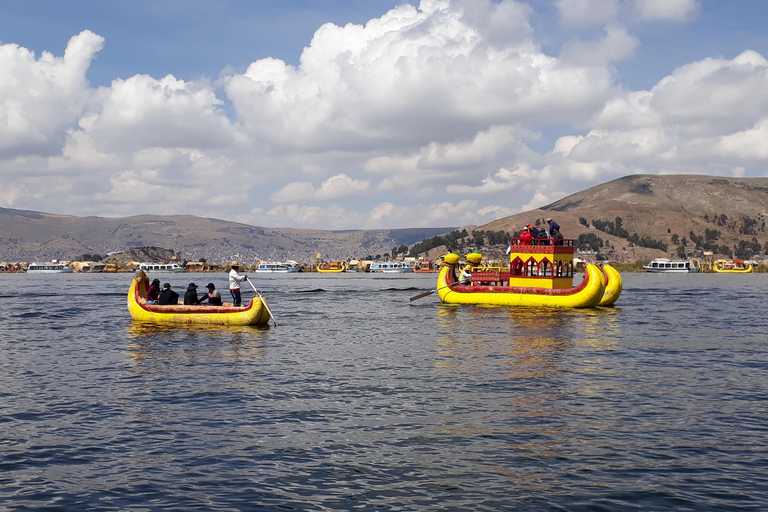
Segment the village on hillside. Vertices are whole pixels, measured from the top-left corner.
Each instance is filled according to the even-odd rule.
[[[582,217],[577,220],[582,227],[591,228],[591,232],[579,234],[574,240],[574,260],[579,268],[584,263],[609,263],[624,271],[643,271],[642,264],[651,259],[675,259],[692,261],[702,271],[711,271],[715,260],[729,260],[751,264],[756,272],[768,272],[768,240],[761,244],[757,237],[766,238],[766,223],[763,217],[756,219],[745,217],[736,221],[722,215],[711,218],[713,228],[707,228],[700,234],[691,231],[685,236],[670,232],[669,242],[628,232],[620,216],[612,220],[588,220]],[[311,261],[288,260],[284,262],[297,266],[300,272],[316,272],[330,265],[343,266],[344,271],[368,272],[374,263],[384,261],[402,262],[416,270],[436,272],[440,268],[443,254],[454,252],[462,255],[476,251],[483,255],[483,264],[488,267],[503,267],[509,264],[506,252],[511,240],[520,238],[522,228],[516,231],[471,229],[463,228],[407,246],[392,247],[392,252],[342,260],[328,260],[319,251]],[[275,263],[261,260],[241,261],[231,258],[224,261],[208,261],[204,258],[190,259],[170,249],[148,246],[106,255],[84,254],[78,259],[55,261],[79,273],[134,272],[147,263],[172,265],[176,272],[228,272],[234,263],[245,271],[254,271],[262,264]],[[29,268],[30,262],[0,262],[0,272],[22,272]],[[746,238],[731,246],[720,242],[724,230],[736,231]],[[547,223],[545,218],[536,218],[530,226],[543,231]]]
[[[389,230],[317,231],[255,227],[189,216],[168,218],[149,216],[133,219],[79,218],[10,210],[0,210],[5,219],[0,228],[0,260],[0,272],[16,272],[28,269],[32,258],[56,259],[76,273],[133,272],[143,263],[174,264],[174,270],[192,272],[222,272],[236,260],[244,269],[255,269],[261,264],[287,263],[305,272],[344,267],[344,271],[366,271],[386,261],[402,263],[416,270],[434,271],[445,254],[455,252],[462,256],[473,251],[481,252],[485,266],[500,267],[509,264],[506,252],[511,240],[519,237],[525,225],[534,230],[544,229],[550,217],[559,224],[563,238],[573,240],[575,262],[608,263],[624,271],[637,271],[653,260],[689,261],[705,272],[717,261],[749,262],[756,271],[765,270],[768,251],[768,178],[728,178],[698,175],[629,175],[576,193],[539,208],[502,218],[481,226]]]

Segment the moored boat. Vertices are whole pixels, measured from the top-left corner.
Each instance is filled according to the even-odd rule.
[[[723,260],[716,260],[713,265],[713,271],[717,273],[749,273],[753,272],[753,267],[751,263],[744,262],[743,260],[735,260],[731,261]]]
[[[35,263],[37,262],[30,263],[26,270],[27,273],[72,273],[75,269],[55,260],[48,263]]]
[[[330,263],[322,264],[317,267],[317,271],[323,273],[339,273],[344,272],[348,269],[348,265],[346,261],[331,261]]]
[[[264,325],[269,322],[270,316],[266,302],[254,297],[246,307],[235,307],[230,304],[219,306],[195,305],[164,305],[148,304],[146,299],[149,280],[144,272],[140,270],[133,277],[127,300],[127,306],[132,318],[137,321],[164,324],[205,324],[228,325]]]
[[[279,263],[271,262],[260,262],[253,272],[260,273],[291,273],[298,272],[300,269],[299,265],[294,262]]]
[[[690,260],[678,260],[674,261],[664,258],[658,258],[653,260],[648,264],[642,266],[647,272],[656,273],[685,273],[698,272],[699,268],[694,265]]]
[[[427,259],[419,262],[413,268],[413,273],[439,273],[440,269],[434,262]]]
[[[458,281],[456,272],[459,264],[459,255],[454,253],[444,256],[444,266],[437,279],[437,292],[442,302],[457,304],[479,304],[517,306],[581,308],[612,306],[620,296],[622,289],[621,275],[608,264],[601,268],[593,264],[586,264],[584,278],[579,285],[573,286],[574,269],[573,260],[574,240],[563,240],[556,245],[526,245],[519,239],[511,239],[510,267],[474,267],[467,285]],[[467,256],[467,260],[475,266],[480,262],[481,256],[478,252]]]
[[[385,261],[381,262],[375,262],[371,263],[369,271],[373,273],[410,273],[414,272],[414,267],[405,262],[391,261]]]
[[[176,263],[170,263],[164,264],[144,262],[139,264],[139,270],[146,272],[164,272],[177,273],[184,272],[185,268]]]

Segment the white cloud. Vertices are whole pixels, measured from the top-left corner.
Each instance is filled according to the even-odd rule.
[[[287,203],[304,200],[328,200],[337,199],[357,194],[366,191],[370,186],[369,181],[363,180],[355,180],[342,173],[332,176],[326,180],[316,189],[308,182],[297,182],[291,183],[271,195],[270,198],[273,202],[280,203]]]
[[[582,40],[565,43],[559,56],[545,25],[533,30],[528,19],[537,4],[503,0],[423,0],[419,6],[402,5],[363,25],[321,25],[294,67],[274,58],[256,60],[242,73],[227,71],[218,82],[138,75],[113,80],[109,87],[90,88],[85,74],[105,40],[87,30],[71,39],[62,57],[33,53],[10,43],[0,47],[0,206],[82,215],[195,214],[263,225],[345,229],[476,224],[553,201],[567,194],[625,174],[684,172],[763,176],[768,165],[768,60],[749,49],[732,59],[713,56],[672,69],[647,91],[616,85],[622,78],[613,63],[631,58],[642,41],[619,24],[633,5],[645,20],[690,20],[699,8],[696,2],[557,1],[562,23],[576,28]]]
[[[556,0],[555,4],[559,12],[562,22],[566,25],[578,26],[601,25],[611,22],[617,18],[619,11],[619,5],[617,0]]]
[[[310,182],[294,182],[288,184],[281,189],[271,194],[270,199],[276,203],[288,203],[313,199],[315,194],[315,189]]]
[[[683,21],[688,19],[698,10],[698,2],[695,0],[635,0],[636,9],[641,19],[648,20],[662,20]]]
[[[627,32],[625,28],[617,25],[611,25],[605,28],[605,37],[597,41],[573,41],[565,45],[560,55],[561,59],[572,64],[588,66],[600,66],[612,62],[617,62],[625,59],[630,56],[639,43],[639,39]]]
[[[528,181],[535,172],[530,167],[527,163],[522,163],[512,170],[501,168],[495,175],[484,178],[481,185],[476,186],[464,185],[449,185],[446,189],[447,193],[458,194],[493,194],[512,189],[520,185],[521,182]]]
[[[336,199],[353,195],[363,192],[369,188],[370,182],[363,180],[355,180],[350,178],[344,174],[338,174],[331,177],[322,183],[320,187],[315,194],[318,199],[323,200]]]
[[[83,129],[94,137],[104,147],[110,150],[128,150],[149,147],[192,147],[205,149],[229,147],[244,143],[246,139],[239,133],[220,109],[221,102],[207,83],[191,83],[176,79],[170,75],[158,80],[146,75],[136,75],[125,80],[113,80],[111,87],[99,89],[99,110]]]
[[[85,78],[85,73],[96,54],[103,46],[104,39],[87,30],[70,39],[63,57],[54,57],[50,52],[43,52],[37,60],[33,52],[14,44],[0,45],[0,142],[0,156],[5,158],[26,154],[53,154],[61,150],[67,129],[75,123],[93,94]]]
[[[721,138],[714,149],[723,159],[729,159],[736,158],[762,165],[768,162],[768,119],[764,119],[754,127],[743,131],[730,134]],[[740,168],[742,174],[744,169]]]
[[[531,200],[522,207],[523,211],[535,209],[539,208],[551,202],[551,199],[544,194],[540,192],[536,192]]]
[[[225,89],[245,127],[253,134],[281,145],[312,149],[329,145],[352,151],[423,146],[431,142],[445,143],[470,137],[496,119],[508,124],[545,122],[555,117],[562,119],[582,119],[611,85],[608,70],[570,66],[541,52],[529,38],[516,36],[501,46],[495,32],[485,32],[493,14],[503,10],[510,22],[509,33],[531,34],[522,6],[509,0],[495,6],[488,0],[469,2],[423,2],[420,10],[406,4],[363,26],[350,24],[343,27],[327,24],[319,29],[301,57],[301,65],[295,68],[273,58],[254,62],[245,73],[228,78]]]

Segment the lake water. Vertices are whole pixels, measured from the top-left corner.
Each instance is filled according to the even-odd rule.
[[[768,510],[768,274],[624,275],[624,291],[615,309],[559,310],[442,305],[434,294],[412,303],[407,299],[434,287],[435,275],[298,274],[254,278],[254,282],[265,295],[280,326],[222,328],[162,327],[133,324],[124,305],[132,274],[73,274],[65,275],[0,275],[0,510],[254,511],[637,510]],[[226,274],[176,274],[161,276],[182,293],[189,281],[226,288]]]

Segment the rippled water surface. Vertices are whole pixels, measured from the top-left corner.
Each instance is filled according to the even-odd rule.
[[[768,275],[624,275],[624,291],[615,309],[557,310],[442,305],[434,294],[412,303],[407,299],[434,287],[435,275],[390,276],[301,274],[255,278],[280,325],[260,328],[160,327],[132,323],[125,305],[131,274],[73,274],[67,275],[0,275],[0,510],[230,511],[235,510],[768,510],[768,325],[766,303]],[[225,274],[162,275],[182,292],[190,281],[226,288]]]

